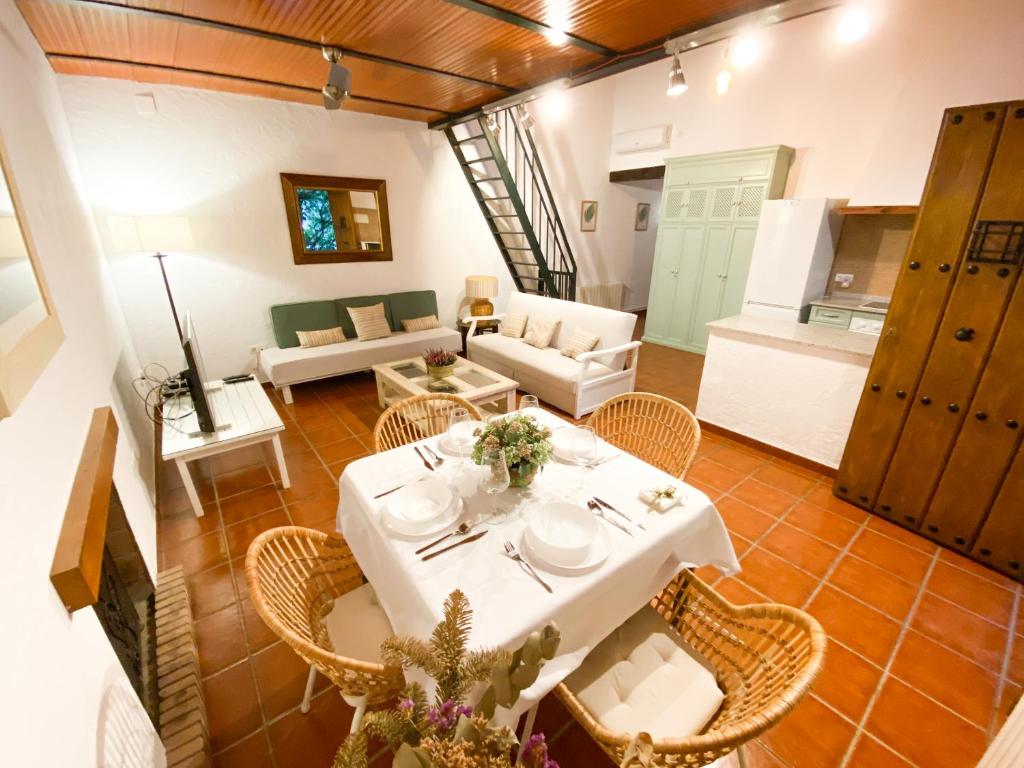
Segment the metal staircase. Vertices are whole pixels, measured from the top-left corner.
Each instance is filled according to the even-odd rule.
[[[571,300],[575,299],[577,269],[549,185],[528,127],[523,123],[525,112],[509,108],[448,127],[445,132],[516,286],[519,291]]]

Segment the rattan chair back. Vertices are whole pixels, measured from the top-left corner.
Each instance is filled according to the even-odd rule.
[[[386,409],[379,418],[374,429],[374,444],[376,453],[382,452],[440,434],[447,430],[452,410],[459,407],[467,409],[472,420],[483,420],[478,407],[463,398],[455,395],[440,393],[409,397],[395,403]]]

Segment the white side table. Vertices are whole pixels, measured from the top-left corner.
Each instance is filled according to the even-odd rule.
[[[282,488],[290,488],[290,483],[279,435],[285,428],[284,424],[258,380],[252,380],[231,384],[215,381],[209,382],[207,395],[216,424],[226,427],[213,433],[200,433],[190,397],[186,395],[169,399],[163,406],[162,459],[175,461],[194,511],[197,517],[203,516],[204,512],[187,465],[188,461],[208,457],[265,441],[272,442],[281,478]]]

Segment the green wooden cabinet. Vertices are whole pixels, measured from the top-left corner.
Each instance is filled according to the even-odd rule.
[[[667,159],[660,218],[644,336],[644,340],[703,354],[707,344],[707,323],[740,312],[762,200],[781,197],[794,152],[790,147],[777,146],[768,148]]]

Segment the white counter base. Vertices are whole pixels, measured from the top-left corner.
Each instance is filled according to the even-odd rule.
[[[710,334],[695,415],[707,422],[830,467],[838,467],[864,384],[877,338],[847,331],[759,317],[739,316],[709,323]]]

